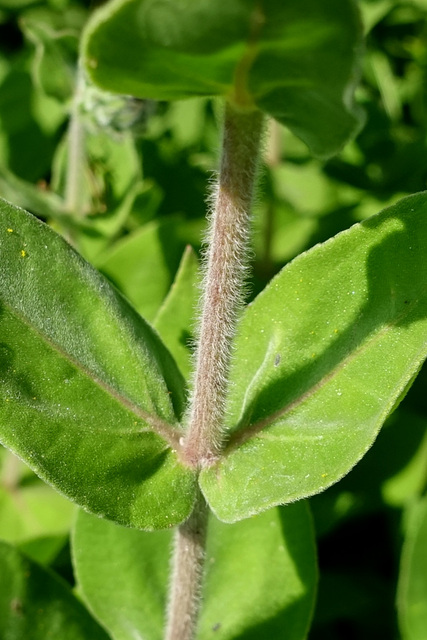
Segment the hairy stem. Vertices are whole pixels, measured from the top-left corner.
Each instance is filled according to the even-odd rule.
[[[225,114],[222,155],[219,178],[211,220],[201,319],[192,396],[190,403],[189,425],[183,448],[183,459],[189,465],[199,468],[214,461],[220,454],[224,437],[224,412],[230,360],[238,312],[242,304],[250,225],[250,213],[257,167],[262,126],[262,114],[258,111],[239,111],[227,103]]]
[[[176,530],[173,563],[173,568],[167,626],[165,640],[189,640],[194,639],[200,605],[205,549],[208,514],[208,508],[200,491],[195,506],[189,519]]]
[[[242,292],[247,261],[251,206],[255,182],[262,126],[262,114],[257,111],[240,111],[227,104],[225,115],[221,166],[211,223],[203,299],[193,391],[190,403],[189,424],[181,452],[184,461],[198,470],[216,459],[223,445],[224,414],[230,359],[238,312],[243,300]],[[193,640],[195,636],[201,596],[208,515],[209,509],[199,489],[194,509],[189,519],[179,527],[176,534],[168,618],[165,640]]]

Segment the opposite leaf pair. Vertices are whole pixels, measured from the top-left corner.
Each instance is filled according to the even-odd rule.
[[[383,422],[404,393],[426,356],[427,268],[425,264],[427,195],[413,195],[368,221],[355,226],[296,259],[280,273],[245,311],[238,328],[227,410],[228,439],[222,459],[200,472],[199,483],[212,511],[224,522],[234,522],[273,506],[317,493],[343,476],[368,449]],[[183,521],[191,511],[197,479],[195,472],[180,463],[178,452],[184,403],[184,382],[171,356],[156,334],[100,274],[87,264],[53,231],[23,211],[2,202],[0,217],[2,274],[0,280],[1,378],[4,395],[1,407],[1,441],[25,460],[38,474],[86,509],[131,527],[150,530],[170,527]]]

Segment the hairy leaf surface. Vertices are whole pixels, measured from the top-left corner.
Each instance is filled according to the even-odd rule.
[[[174,361],[153,331],[106,281],[48,227],[25,212],[3,202],[0,206],[0,251],[1,257],[0,290],[0,379],[2,391],[0,406],[0,440],[31,466],[40,476],[83,507],[127,525],[150,529],[171,526],[187,517],[193,502],[193,476],[178,463],[172,447],[179,434],[177,425],[183,402],[183,383]]]
[[[427,193],[421,193],[404,199],[394,206],[301,255],[280,272],[246,310],[239,327],[227,411],[230,433],[225,457],[214,466],[202,471],[200,481],[203,492],[217,516],[227,522],[246,517],[277,504],[292,501],[321,491],[345,475],[369,448],[384,421],[408,389],[427,354]]]

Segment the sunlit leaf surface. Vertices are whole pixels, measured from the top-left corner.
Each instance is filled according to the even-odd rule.
[[[276,504],[289,502],[321,491],[347,473],[369,448],[386,417],[409,386],[427,354],[427,195],[422,193],[404,199],[394,206],[302,255],[281,271],[246,310],[239,327],[227,413],[231,433],[224,459],[201,473],[201,486],[214,512],[224,521],[235,521]]]
[[[85,508],[131,526],[151,529],[167,527],[186,518],[191,508],[193,499],[193,474],[180,465],[172,448],[179,435],[177,424],[183,401],[182,379],[173,360],[154,332],[103,278],[50,229],[22,210],[2,202],[0,210],[0,251],[1,257],[0,292],[1,368],[0,438],[3,443],[19,455],[43,478]]]

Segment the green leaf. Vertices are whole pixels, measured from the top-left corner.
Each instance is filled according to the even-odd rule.
[[[30,209],[43,217],[48,217],[52,216],[61,218],[65,215],[60,213],[63,207],[63,201],[55,194],[49,191],[43,191],[40,187],[21,179],[3,167],[0,167],[0,193],[3,198],[14,202],[25,208]]]
[[[65,212],[65,202],[62,203],[62,214],[57,210],[49,214],[51,218],[59,223],[61,229],[65,229],[73,239],[80,252],[92,262],[101,260],[106,248],[120,231],[131,210],[135,200],[143,188],[140,163],[134,140],[129,132],[124,132],[119,139],[88,129],[86,120],[82,117],[81,124],[84,147],[84,154],[79,167],[80,175],[78,206],[81,210]],[[52,172],[52,189],[58,193],[66,194],[67,190],[68,159],[70,151],[71,137],[67,134],[57,149]],[[22,205],[22,198],[16,201]]]
[[[93,619],[85,608],[75,597],[67,585],[52,573],[43,569],[7,544],[0,541],[0,637],[5,640],[46,640],[50,638],[65,640],[108,640],[108,635]]]
[[[209,523],[206,565],[207,570],[198,640],[207,640],[213,637],[223,640],[255,640],[267,637],[290,640],[301,640],[305,638],[311,616],[316,586],[316,560],[311,519],[306,504],[302,502],[291,506],[272,510],[255,518],[232,525],[226,525],[212,517]],[[73,538],[74,559],[79,583],[84,596],[94,613],[116,640],[132,640],[137,637],[146,640],[161,640],[163,635],[164,615],[170,558],[171,533],[166,532],[146,533],[123,528],[79,511]]]
[[[10,542],[19,542],[43,535],[65,534],[69,531],[74,508],[72,504],[30,472],[27,467],[10,452],[2,449],[5,455],[2,464],[0,476],[0,538]]]
[[[398,409],[389,417],[380,432],[374,446],[370,449],[359,463],[338,483],[310,499],[310,505],[314,520],[317,538],[322,536],[348,519],[372,514],[378,510],[384,510],[385,506],[395,509],[403,509],[423,492],[427,475],[427,439],[426,420],[406,410],[403,402]]]
[[[313,610],[317,580],[316,557],[313,531],[308,507],[303,501],[296,504],[271,510],[254,518],[231,525],[226,525],[213,518],[210,525],[207,552],[208,575],[204,592],[205,602],[201,617],[199,640],[211,639],[213,630],[217,640],[274,638],[286,640],[297,640],[306,638]]]
[[[43,566],[52,566],[60,557],[61,553],[65,553],[65,551],[68,547],[69,539],[69,535],[57,535],[55,536],[41,536],[23,542],[18,545],[19,550],[32,560]]]
[[[174,140],[179,147],[184,149],[192,146],[197,148],[206,133],[206,106],[209,100],[197,98],[184,101],[178,101],[171,104],[168,109],[166,118],[172,133]]]
[[[86,18],[85,12],[78,7],[70,7],[60,12],[43,7],[37,7],[26,11],[20,20],[20,25],[26,37],[35,47],[35,54],[33,58],[33,71],[35,82],[48,95],[64,102],[72,97],[75,86],[75,80],[77,64],[78,43],[80,32]]]
[[[386,417],[393,410],[426,357],[427,307],[427,193],[422,193],[404,199],[394,206],[301,255],[280,272],[247,309],[239,326],[227,409],[230,437],[224,456],[217,464],[202,471],[199,484],[217,517],[228,522],[244,518],[276,504],[288,502],[320,492],[346,474],[370,447]]]
[[[149,321],[153,320],[170,288],[185,245],[179,237],[180,226],[178,219],[154,220],[137,231],[119,240],[103,258],[97,262],[97,266],[126,296],[132,303],[140,314]]]
[[[170,526],[187,518],[193,503],[193,474],[181,466],[172,448],[180,433],[176,424],[183,407],[183,382],[174,362],[157,336],[100,274],[83,261],[57,234],[24,211],[5,203],[0,203],[0,247],[2,268],[0,278],[1,383],[3,388],[0,406],[0,440],[18,455],[40,476],[83,507],[127,525],[150,529]]]
[[[408,528],[402,554],[397,600],[401,633],[404,640],[424,640],[427,626],[427,556],[426,552],[427,544],[427,498],[425,497],[412,506]]]
[[[194,315],[199,291],[198,286],[198,259],[193,249],[189,245],[185,251],[179,268],[171,288],[156,316],[153,324],[159,333],[164,343],[169,349],[185,378],[188,378],[191,372],[191,348],[193,332]]]
[[[79,510],[72,539],[73,560],[79,588],[89,607],[99,621],[104,625],[115,640],[132,640],[136,638],[161,640],[164,623],[164,613],[167,603],[167,588],[172,539],[173,535],[171,531],[143,532],[122,527],[106,520],[97,518]]]
[[[7,75],[0,74],[1,89],[0,96],[1,146],[0,156],[4,156],[3,162],[7,165],[9,170],[23,179],[33,182],[44,179],[49,172],[54,143],[52,136],[54,132],[51,127],[47,128],[39,120],[39,115],[36,111],[36,104],[40,105],[39,92],[35,91],[30,75],[23,63],[22,57],[11,57],[13,62]],[[63,116],[58,120],[57,114],[51,112],[50,116],[55,127],[61,124]],[[48,106],[44,100],[44,108]]]
[[[220,3],[209,0],[190,2],[186,0],[116,0],[104,7],[95,15],[86,32],[83,54],[87,69],[94,81],[106,89],[120,93],[161,100],[171,100],[200,96],[222,96],[245,108],[259,108],[286,125],[308,145],[314,154],[324,157],[335,154],[359,128],[361,119],[353,99],[358,53],[361,46],[362,30],[356,4],[351,0],[258,0],[232,0]]]

